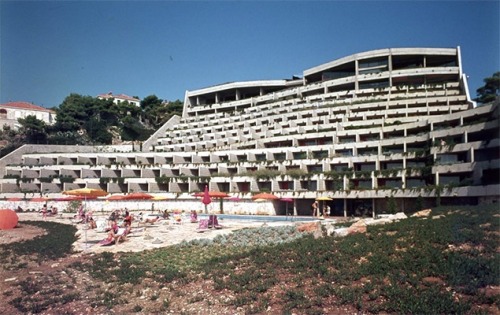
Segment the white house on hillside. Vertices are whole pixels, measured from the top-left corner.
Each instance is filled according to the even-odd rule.
[[[113,99],[113,103],[117,104],[125,101],[135,105],[136,106],[140,106],[140,100],[136,98],[123,94],[114,95],[110,92],[106,94],[99,94],[96,98],[103,99]]]
[[[39,106],[26,102],[7,102],[9,103],[0,104],[0,126],[7,125],[15,129],[19,128],[18,118],[25,118],[28,116],[34,116],[38,119],[43,121],[47,124],[53,124],[55,121],[55,112],[46,108]]]

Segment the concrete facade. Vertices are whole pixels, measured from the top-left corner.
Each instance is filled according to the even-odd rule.
[[[102,188],[113,194],[142,191],[163,195],[179,203],[193,201],[192,194],[203,190],[208,183],[210,190],[226,192],[247,202],[255,193],[268,192],[295,200],[289,205],[280,201],[272,202],[275,214],[284,214],[287,208],[299,215],[309,215],[311,202],[318,197],[328,197],[332,215],[372,215],[392,211],[394,207],[408,211],[441,204],[476,204],[480,202],[499,202],[500,153],[498,102],[478,107],[470,98],[466,78],[462,70],[459,48],[400,48],[370,51],[349,56],[305,70],[302,79],[237,82],[186,92],[183,117],[174,117],[142,144],[142,152],[105,147],[107,151],[60,153],[24,153],[19,155],[18,162],[4,165],[0,187],[3,194],[30,192],[58,195],[65,190],[87,186]],[[235,212],[226,206],[225,213]]]

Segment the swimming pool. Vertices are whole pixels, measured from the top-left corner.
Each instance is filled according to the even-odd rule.
[[[318,220],[317,218],[301,216],[273,216],[251,215],[239,215],[221,214],[217,214],[217,218],[221,221],[226,220],[242,220],[247,221],[270,222],[298,222],[298,221],[302,222],[306,221],[307,222]],[[208,219],[208,214],[202,214],[198,215],[198,219]]]

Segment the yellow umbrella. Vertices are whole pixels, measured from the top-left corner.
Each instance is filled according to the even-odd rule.
[[[316,201],[332,201],[333,199],[329,197],[320,197],[316,198]]]

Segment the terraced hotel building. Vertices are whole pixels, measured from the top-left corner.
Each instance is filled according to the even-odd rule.
[[[111,193],[143,192],[160,193],[179,203],[193,199],[193,193],[202,191],[207,183],[210,190],[226,192],[245,200],[260,192],[270,192],[278,196],[294,198],[293,209],[299,215],[310,214],[312,201],[319,197],[329,197],[332,215],[371,215],[391,211],[393,207],[410,211],[439,204],[471,204],[499,202],[500,155],[498,102],[477,107],[469,93],[466,76],[462,70],[460,48],[395,48],[369,51],[352,55],[304,70],[302,78],[228,83],[186,92],[182,117],[173,117],[150,138],[139,146],[25,146],[1,159],[1,193],[6,196],[31,192],[58,196],[64,190],[83,187],[99,187]],[[276,201],[272,203],[276,214],[285,214],[284,202]],[[224,212],[232,212],[227,205]]]

